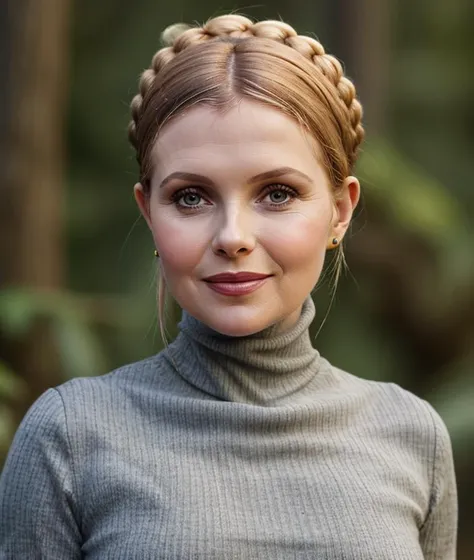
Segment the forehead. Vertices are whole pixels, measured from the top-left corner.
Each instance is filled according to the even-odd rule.
[[[244,166],[254,169],[271,165],[296,167],[306,172],[311,172],[320,167],[319,158],[320,150],[317,141],[304,130],[302,126],[292,118],[275,108],[249,100],[242,100],[238,105],[223,111],[204,105],[197,105],[170,121],[162,130],[152,150],[152,164],[155,172],[159,175],[177,170],[183,170],[183,166],[206,168],[211,170],[215,167]]]

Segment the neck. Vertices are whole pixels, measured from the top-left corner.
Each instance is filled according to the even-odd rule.
[[[299,317],[295,318],[291,327],[283,329],[283,323],[274,324],[257,333],[242,337],[231,337],[217,332],[184,311],[179,326],[180,332],[176,340],[165,351],[181,376],[209,397],[224,400],[267,406],[299,401],[319,371],[320,359],[318,353],[312,346],[309,334],[309,327],[315,315],[315,307],[312,299],[309,295],[303,304]]]

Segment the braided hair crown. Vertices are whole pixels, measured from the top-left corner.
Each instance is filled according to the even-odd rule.
[[[311,63],[316,78],[325,82],[332,90],[345,116],[342,127],[345,137],[344,146],[349,168],[355,163],[359,147],[364,137],[364,129],[362,125],[362,107],[356,96],[356,91],[352,82],[345,76],[341,63],[333,56],[326,53],[322,44],[312,37],[297,34],[293,27],[281,21],[269,20],[255,22],[241,15],[233,14],[219,16],[209,20],[202,26],[193,27],[180,23],[169,26],[162,34],[163,47],[153,56],[150,67],[143,72],[139,81],[139,93],[132,99],[131,106],[132,119],[129,125],[129,140],[138,152],[140,142],[137,134],[144,111],[145,100],[159,86],[160,78],[168,64],[184,51],[207,42],[251,38],[263,39],[277,42],[294,50]]]

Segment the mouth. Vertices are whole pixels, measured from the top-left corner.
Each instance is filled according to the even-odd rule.
[[[206,281],[206,284],[214,291],[227,296],[240,296],[252,293],[266,283],[267,279],[271,276],[262,276],[264,277],[243,281],[218,281],[220,282],[212,281]]]
[[[236,273],[232,272],[227,272],[221,273],[211,276],[202,279],[207,282],[218,283],[240,283],[257,280],[263,279],[268,277],[272,275],[252,272],[245,271]]]

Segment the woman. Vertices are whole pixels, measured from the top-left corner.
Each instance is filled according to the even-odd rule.
[[[256,23],[235,14],[212,19],[202,28],[171,27],[164,35],[170,45],[158,51],[140,80],[140,93],[133,99],[130,138],[136,150],[141,173],[134,195],[152,234],[161,271],[160,326],[166,287],[183,309],[179,337],[158,355],[99,377],[73,380],[47,391],[34,403],[17,432],[1,480],[1,558],[314,559],[455,559],[457,515],[456,488],[450,440],[442,420],[426,402],[395,385],[360,379],[329,364],[312,346],[308,330],[316,312],[310,295],[320,277],[327,249],[339,250],[359,197],[360,186],[352,171],[363,135],[360,106],[352,83],[344,77],[340,64],[313,38],[298,36],[290,26],[274,20]]]

